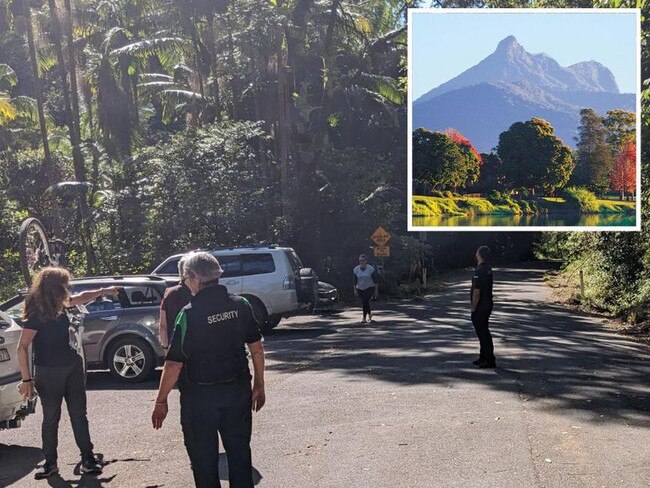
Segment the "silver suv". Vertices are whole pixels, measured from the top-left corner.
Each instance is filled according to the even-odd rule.
[[[158,335],[159,306],[167,284],[163,278],[152,276],[116,276],[73,279],[71,285],[75,293],[90,289],[112,286],[123,286],[117,296],[105,295],[86,305],[87,313],[84,317],[82,339],[87,369],[109,369],[112,375],[121,380],[129,382],[137,382],[145,380],[157,366],[162,363],[164,352],[160,345]],[[26,290],[22,290],[14,297],[0,305],[0,311],[4,311],[12,318],[18,321],[22,311]]]
[[[246,297],[252,305],[255,314],[261,324],[262,332],[266,333],[278,325],[282,318],[313,310],[318,298],[318,277],[311,268],[305,268],[297,254],[292,248],[285,247],[266,246],[262,247],[239,247],[214,249],[210,251],[219,261],[224,272],[219,282],[231,293]],[[178,281],[178,262],[186,253],[170,256],[153,270],[152,274],[166,278],[170,284]]]

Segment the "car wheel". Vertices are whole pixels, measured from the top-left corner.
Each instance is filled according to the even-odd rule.
[[[119,380],[134,383],[140,382],[146,380],[153,371],[155,366],[154,355],[149,345],[141,338],[130,338],[121,339],[114,343],[109,349],[107,359],[107,364],[112,375]]]
[[[282,316],[278,314],[274,314],[268,317],[268,323],[271,329],[275,328],[280,322],[282,320]]]
[[[258,298],[250,296],[244,296],[248,301],[252,308],[253,314],[258,323],[260,327],[260,330],[264,336],[272,331],[273,326],[270,325],[270,318],[267,311],[266,307]]]

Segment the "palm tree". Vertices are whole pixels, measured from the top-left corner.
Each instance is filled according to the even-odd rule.
[[[23,14],[25,18],[27,39],[30,59],[33,75],[34,85],[33,89],[36,99],[40,130],[44,153],[44,162],[49,186],[56,183],[56,170],[52,159],[49,145],[47,125],[43,105],[43,94],[40,81],[40,73],[34,38],[31,11],[27,0],[22,0]],[[56,204],[52,207],[54,232],[57,237],[61,237],[61,227],[60,218]]]

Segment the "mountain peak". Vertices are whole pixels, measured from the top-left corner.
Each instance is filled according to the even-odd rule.
[[[510,35],[500,41],[496,49],[496,53],[497,52],[507,53],[515,51],[523,51],[523,48],[518,42],[514,35]]]

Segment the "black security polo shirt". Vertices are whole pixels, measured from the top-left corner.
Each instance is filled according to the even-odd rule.
[[[493,296],[492,292],[493,286],[493,278],[492,269],[488,263],[484,262],[476,266],[472,280],[471,293],[470,297],[473,296],[473,291],[478,288],[480,291],[479,305],[489,304],[493,304]]]
[[[166,359],[172,361],[184,363],[184,378],[189,382],[195,384],[213,384],[229,382],[250,374],[245,348],[245,344],[260,341],[262,336],[248,301],[241,297],[229,294],[224,286],[214,285],[200,290],[182,310],[176,320],[174,332]]]

